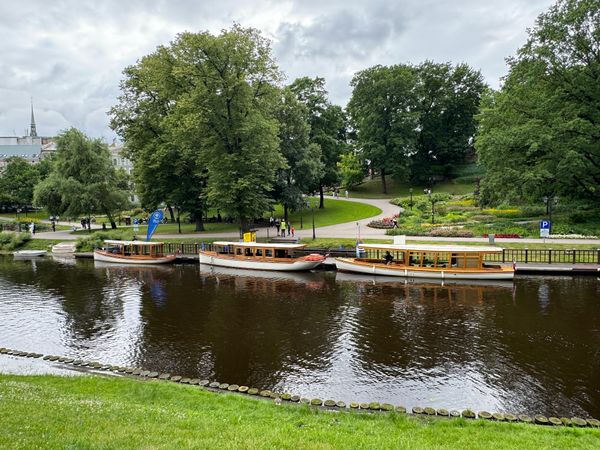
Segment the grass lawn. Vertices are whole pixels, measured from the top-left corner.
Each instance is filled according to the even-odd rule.
[[[405,183],[399,183],[387,176],[386,181],[388,194],[381,193],[381,178],[377,177],[372,180],[367,180],[358,186],[349,191],[349,196],[357,198],[394,198],[408,196],[410,195],[409,190],[411,186]],[[453,195],[460,195],[473,193],[475,187],[475,183],[463,183],[446,182],[435,184],[431,190],[435,193],[447,193]],[[413,190],[413,195],[422,195],[423,191],[426,186],[412,186]]]
[[[320,227],[359,220],[375,216],[381,214],[382,210],[374,206],[362,203],[343,200],[338,200],[330,198],[324,198],[324,204],[326,206],[322,209],[314,208],[315,227]],[[305,210],[294,212],[289,214],[289,221],[299,230],[302,217],[303,229],[312,228],[312,210],[306,208]],[[278,205],[273,213],[273,217],[283,217],[283,211],[282,207]],[[316,198],[311,198],[313,202],[319,200]]]
[[[229,448],[233,449],[258,448],[322,449],[353,448],[432,448],[465,449],[496,448],[500,449],[585,448],[600,448],[600,430],[499,423],[481,420],[425,418],[393,413],[379,414],[322,411],[303,406],[285,404],[278,406],[273,403],[239,395],[214,393],[195,387],[155,381],[141,381],[124,378],[93,377],[17,376],[0,375],[0,415],[2,419],[1,448]]]
[[[234,231],[238,230],[237,224],[215,223],[205,223],[205,229],[204,233],[216,233]],[[175,223],[169,223],[167,224],[160,224],[157,228],[154,235],[169,234],[178,234],[178,225]],[[182,234],[196,233],[195,228],[195,224],[185,223],[181,223],[181,228]],[[139,225],[139,231],[135,233],[138,236],[145,236],[147,231],[147,225]],[[118,230],[126,232],[131,232],[133,235],[133,226],[120,226]],[[70,234],[82,235],[83,236],[89,234],[87,230],[82,230],[80,229]],[[107,226],[107,231],[111,230],[110,226]],[[102,231],[100,230],[92,230],[95,231]],[[204,232],[197,232],[200,234]]]

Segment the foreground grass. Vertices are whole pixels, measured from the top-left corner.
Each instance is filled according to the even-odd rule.
[[[529,449],[552,448],[598,448],[600,444],[600,430],[544,427],[531,425],[498,423],[460,419],[452,420],[419,418],[395,414],[365,414],[353,412],[327,412],[296,405],[280,405],[231,394],[215,394],[195,387],[161,382],[99,377],[12,376],[0,375],[0,416],[2,420],[0,447],[9,448],[306,448],[314,449],[343,448],[508,448]]]

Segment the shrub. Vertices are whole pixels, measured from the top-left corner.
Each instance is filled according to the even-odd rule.
[[[432,230],[428,233],[429,236],[444,237],[473,237],[473,233],[470,231],[455,227],[439,227],[441,228],[436,228]]]
[[[97,248],[101,247],[104,240],[114,239],[115,240],[122,240],[126,239],[124,231],[107,231],[105,232],[97,232],[87,236],[82,237],[77,239],[76,246],[76,250],[79,252],[90,252]]]
[[[31,234],[27,233],[0,232],[0,250],[8,251],[12,251],[16,249],[24,244],[31,239]]]

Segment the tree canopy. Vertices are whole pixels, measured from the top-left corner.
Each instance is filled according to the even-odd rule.
[[[33,194],[34,188],[41,177],[40,169],[45,167],[45,165],[41,166],[31,164],[23,158],[19,157],[12,157],[7,160],[6,166],[0,174],[0,205],[10,208],[21,208],[33,205]]]
[[[125,190],[126,180],[126,174],[122,171],[118,171],[111,163],[109,150],[106,144],[97,139],[90,139],[77,129],[70,129],[57,137],[57,151],[53,161],[52,169],[47,178],[36,185],[34,192],[34,204],[44,207],[53,215],[65,215],[71,217],[76,217],[80,215],[105,214],[109,219],[113,228],[116,228],[114,213],[127,208],[129,204]]]
[[[124,139],[136,166],[136,179],[141,187],[151,187],[147,202],[173,202],[197,214],[206,207],[206,200],[240,221],[242,228],[251,219],[271,208],[272,200],[270,196],[276,173],[286,163],[279,152],[278,123],[275,115],[279,90],[276,85],[282,76],[272,58],[269,42],[255,30],[236,25],[217,36],[207,33],[181,33],[169,47],[162,46],[133,66],[126,69],[119,104],[112,109],[112,126]]]
[[[479,119],[479,130],[476,145],[480,163],[488,170],[482,183],[481,200],[485,203],[498,203],[504,200],[541,200],[542,196],[551,197],[557,195],[597,202],[600,198],[600,86],[600,0],[560,0],[539,18],[529,33],[528,40],[514,58],[509,59],[509,72],[500,91],[491,93],[486,97]]]

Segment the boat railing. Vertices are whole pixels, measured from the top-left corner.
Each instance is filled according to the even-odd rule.
[[[497,263],[509,263],[516,262],[520,263],[575,264],[581,263],[586,264],[600,264],[600,249],[504,249],[500,252],[486,254],[484,258],[484,262]],[[197,255],[201,249],[209,251],[213,250],[212,244],[199,242],[195,243],[174,243],[164,243],[163,253],[168,254],[174,254]],[[295,249],[294,253],[299,256],[303,256],[313,253],[329,254],[332,257],[343,257],[352,258],[356,257],[356,248],[338,248],[310,247],[312,248]]]

